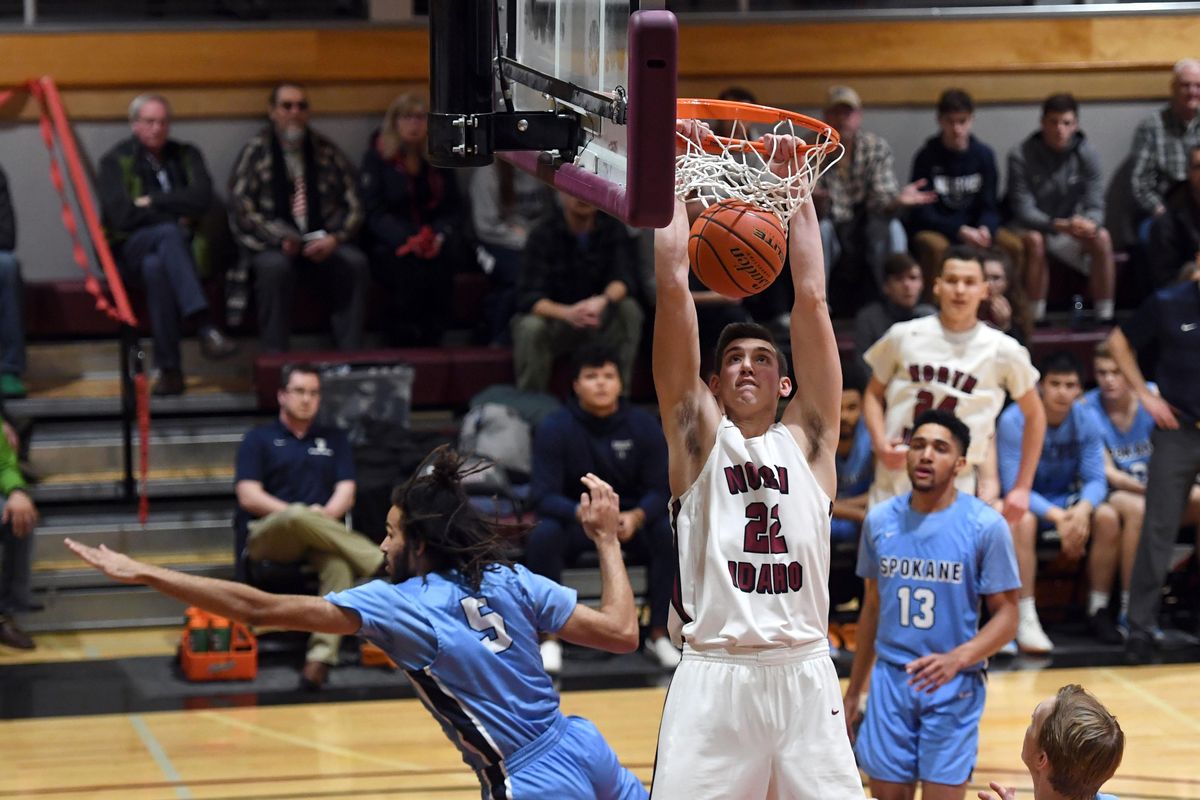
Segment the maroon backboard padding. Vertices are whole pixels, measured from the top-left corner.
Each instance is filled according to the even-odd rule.
[[[676,78],[678,33],[675,15],[668,11],[636,11],[631,15],[628,34],[627,138],[627,185],[623,187],[611,183],[588,171],[571,164],[564,164],[556,169],[538,160],[538,152],[501,152],[502,157],[553,186],[586,201],[628,224],[640,227],[664,227],[670,222],[674,205],[675,128]]]

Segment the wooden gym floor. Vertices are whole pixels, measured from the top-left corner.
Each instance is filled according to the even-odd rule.
[[[149,800],[249,798],[280,800],[287,798],[479,798],[478,785],[424,708],[414,699],[0,721],[0,798]],[[1168,666],[1022,670],[991,675],[972,796],[990,780],[1016,786],[1020,797],[1029,798],[1029,779],[1019,759],[1022,736],[1034,705],[1066,683],[1079,682],[1098,695],[1119,718],[1128,738],[1124,764],[1105,789],[1126,800],[1200,798],[1195,762],[1200,731],[1200,692],[1195,691],[1196,666]],[[566,693],[563,710],[593,718],[626,765],[647,782],[651,773],[664,690],[651,688]],[[143,641],[131,649],[155,649],[157,644]]]

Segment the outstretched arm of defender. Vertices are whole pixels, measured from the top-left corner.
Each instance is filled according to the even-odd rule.
[[[104,546],[93,548],[67,538],[65,545],[84,561],[109,577],[122,583],[142,584],[183,602],[243,623],[284,627],[297,630],[348,635],[357,633],[361,626],[361,620],[357,612],[336,606],[321,598],[309,596],[271,594],[240,583],[192,575],[137,561]]]
[[[600,609],[579,605],[558,633],[566,641],[612,652],[632,652],[638,646],[638,623],[632,590],[624,564],[618,537],[619,497],[610,485],[592,473],[588,473],[581,479],[588,491],[580,496],[580,520],[586,534],[595,544],[600,561],[601,583]]]

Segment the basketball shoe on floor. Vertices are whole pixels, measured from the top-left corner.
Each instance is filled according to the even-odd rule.
[[[677,667],[681,659],[681,653],[675,647],[667,636],[661,636],[655,639],[646,641],[645,648],[645,653],[656,661],[665,669],[672,670]]]
[[[561,672],[562,666],[562,647],[558,640],[554,639],[547,639],[540,644],[540,652],[544,669],[548,674],[555,675]]]
[[[1035,610],[1022,609],[1019,613],[1019,619],[1017,635],[1017,643],[1021,652],[1029,654],[1046,654],[1052,651],[1054,646],[1052,642],[1045,633]]]

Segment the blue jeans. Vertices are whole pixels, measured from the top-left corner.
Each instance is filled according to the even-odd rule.
[[[189,243],[179,225],[170,222],[156,224],[135,230],[120,247],[120,263],[123,278],[138,280],[145,290],[154,346],[154,363],[159,370],[177,371],[181,369],[180,344],[183,320],[206,311],[208,307],[196,270]]]
[[[23,285],[19,264],[14,254],[9,251],[0,251],[0,373],[19,375],[23,373],[26,367],[25,334],[23,323]]]

